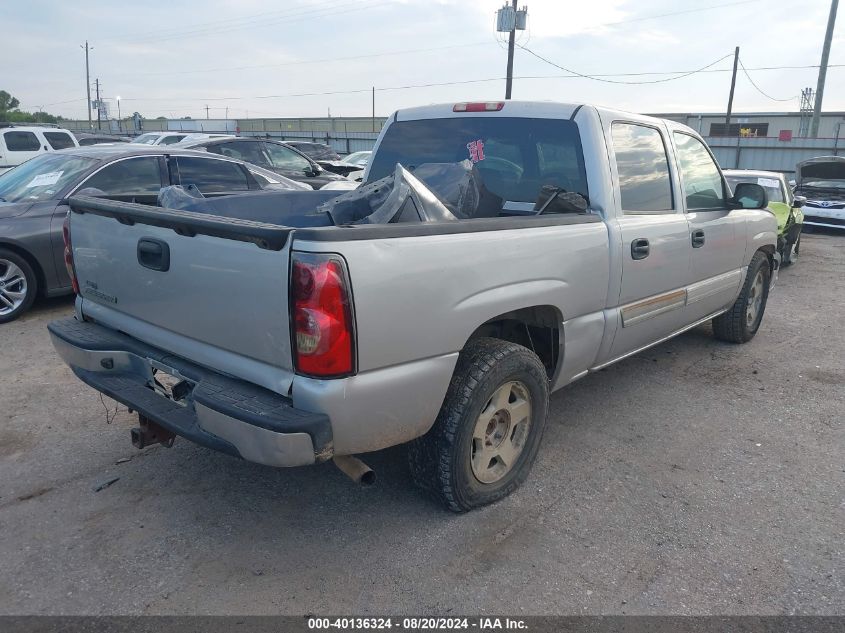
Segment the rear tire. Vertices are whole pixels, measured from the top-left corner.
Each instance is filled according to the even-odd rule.
[[[0,248],[0,324],[15,320],[32,306],[38,291],[38,280],[32,268],[27,261],[15,252]]]
[[[756,333],[761,323],[767,302],[771,272],[769,261],[765,253],[757,251],[752,259],[740,294],[729,311],[713,319],[712,324],[715,337],[724,341],[736,343],[744,343],[750,341]]]
[[[439,414],[431,430],[424,436],[413,441],[409,447],[409,463],[414,482],[452,511],[461,512],[497,501],[514,491],[527,477],[538,452],[548,412],[549,383],[545,368],[537,355],[523,346],[493,338],[480,338],[470,342],[462,352]]]

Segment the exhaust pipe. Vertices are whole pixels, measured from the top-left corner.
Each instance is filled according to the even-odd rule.
[[[334,463],[339,469],[356,483],[365,486],[370,486],[374,484],[377,476],[373,470],[359,459],[353,456],[335,456],[333,459]]]

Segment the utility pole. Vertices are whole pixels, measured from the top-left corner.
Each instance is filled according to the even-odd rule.
[[[510,101],[512,93],[513,73],[513,66],[515,43],[515,37],[516,29],[515,18],[517,7],[517,0],[512,0],[512,7],[514,14],[514,28],[512,28],[509,34],[508,55],[506,81],[506,90],[505,99]]]
[[[85,49],[86,84],[87,106],[89,129],[92,129],[91,104],[90,84],[89,67],[89,45],[87,39],[84,46],[79,47]]]
[[[99,78],[95,79],[96,91],[97,113],[97,124],[98,130],[101,130],[101,108],[100,95],[100,91]]]
[[[510,6],[506,3],[497,13],[497,24],[496,28],[497,32],[509,34],[508,57],[506,79],[506,91],[505,98],[511,100],[513,79],[513,65],[517,30],[525,30],[527,22],[527,10],[524,6],[521,10],[518,10],[518,0],[510,0]]]
[[[823,48],[819,71],[813,114],[812,118],[810,136],[814,138],[818,138],[818,133],[823,96],[824,91],[831,44],[838,7],[838,0],[832,0]]]
[[[208,121],[209,118],[209,106],[207,105],[205,105],[206,113],[206,117]]]
[[[735,49],[735,53],[730,91],[725,121],[725,136],[729,136],[730,122],[736,81],[740,47],[738,45]]]
[[[376,133],[375,111],[375,86],[373,86],[372,89],[372,131]]]

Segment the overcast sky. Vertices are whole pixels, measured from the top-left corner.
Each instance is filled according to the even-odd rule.
[[[86,0],[71,2],[31,0],[1,3],[0,86],[20,99],[22,109],[43,109],[70,118],[86,118],[84,54],[79,45],[87,39],[91,45],[91,79],[100,78],[104,98],[122,97],[121,114],[205,118],[207,104],[212,118],[251,116],[336,116],[370,116],[372,105],[371,87],[376,86],[376,115],[383,116],[400,107],[437,102],[502,99],[507,50],[495,34],[495,12],[502,0],[230,0],[121,2]],[[590,102],[641,112],[688,112],[725,111],[733,50],[739,44],[741,60],[758,88],[781,102],[764,97],[740,70],[734,103],[734,112],[798,110],[800,89],[816,85],[817,68],[758,70],[762,67],[819,65],[830,0],[688,0],[529,0],[529,29],[519,34],[520,43],[551,62],[581,74],[610,75],[613,81],[652,81],[673,75],[621,75],[625,73],[669,73],[696,70],[723,58],[709,69],[728,72],[704,72],[662,83],[632,85],[608,83],[575,77],[521,49],[516,49],[514,99]],[[845,69],[830,68],[823,109],[845,111]],[[845,15],[839,15],[829,63],[845,65]],[[455,85],[398,88],[451,82]]]

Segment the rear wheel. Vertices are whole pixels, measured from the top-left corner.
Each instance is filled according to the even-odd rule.
[[[452,511],[461,512],[496,501],[511,493],[525,480],[538,452],[548,409],[549,387],[545,368],[536,354],[522,346],[497,339],[481,338],[470,342],[462,353],[437,420],[429,433],[413,442],[409,448],[409,461],[414,482],[431,494]]]
[[[751,260],[741,293],[729,311],[712,320],[714,335],[721,340],[737,343],[743,343],[751,340],[758,330],[764,314],[768,296],[771,271],[768,258],[765,253],[758,251]]]
[[[4,249],[0,249],[0,323],[9,322],[17,318],[31,306],[37,293],[37,278],[32,268],[27,261],[14,252]]]

